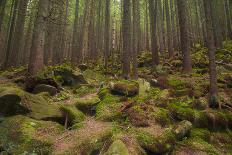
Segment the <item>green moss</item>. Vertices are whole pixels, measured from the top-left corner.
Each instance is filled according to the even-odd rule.
[[[191,130],[190,137],[194,137],[197,138],[197,137],[202,139],[206,141],[209,141],[211,133],[210,132],[208,129],[200,128],[194,128]]]
[[[124,118],[124,116],[122,112],[120,112],[120,109],[122,105],[122,102],[120,102],[120,98],[116,96],[109,94],[106,96],[105,96],[103,100],[97,105],[96,110],[96,115],[97,119],[104,120],[112,121]]]
[[[74,89],[73,92],[77,97],[81,97],[88,94],[96,93],[97,89],[96,91],[96,88],[89,86],[81,86],[79,87]]]
[[[129,151],[128,151],[126,146],[121,140],[117,140],[113,142],[106,153],[103,155],[129,155]]]
[[[27,115],[33,118],[38,119],[48,119],[57,118],[61,118],[61,114],[59,110],[57,105],[50,103],[42,96],[40,95],[36,95],[28,93],[16,87],[2,87],[2,92],[1,90],[0,96],[3,96],[9,94],[13,94],[19,96],[21,99],[20,106],[21,106],[28,110],[28,111]],[[18,106],[18,103],[16,103],[10,106],[13,108],[14,106]]]
[[[112,93],[115,94],[129,96],[129,97],[137,95],[139,92],[139,85],[136,81],[122,80],[121,81],[113,82],[110,83],[110,88]]]
[[[141,146],[147,150],[152,151],[154,153],[164,153],[168,152],[172,149],[173,145],[175,142],[175,136],[172,131],[173,130],[169,129],[165,130],[163,134],[161,136],[155,137],[149,133],[141,130],[139,129],[130,129],[130,131],[129,132],[136,137],[139,142]]]
[[[18,115],[18,116],[11,117],[7,118],[4,122],[0,124],[0,144],[4,147],[2,148],[11,154],[22,154],[26,152],[30,154],[34,153],[37,154],[47,154],[51,153],[52,145],[55,139],[54,136],[60,134],[64,128],[58,124],[52,122],[38,121],[31,119],[27,117]]]
[[[171,122],[169,114],[169,111],[163,108],[157,108],[152,114],[157,122],[164,126],[167,125],[169,125]]]
[[[215,155],[219,155],[221,153],[216,149],[215,148],[215,147],[202,139],[198,137],[194,137],[187,139],[179,143],[183,146],[185,146],[194,150],[200,150],[202,152],[209,154]]]
[[[106,95],[110,93],[109,91],[110,90],[106,88],[102,88],[99,92],[98,95],[100,99],[103,99]]]
[[[60,109],[65,116],[65,117],[68,116],[68,118],[72,125],[73,124],[79,123],[81,122],[85,119],[85,115],[74,106],[68,105],[61,105]]]

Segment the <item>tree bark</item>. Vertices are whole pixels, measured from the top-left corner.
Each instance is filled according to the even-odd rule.
[[[39,0],[38,5],[38,10],[34,28],[33,32],[33,36],[31,49],[30,58],[28,69],[29,73],[32,75],[36,75],[44,66],[44,46],[45,36],[46,26],[48,15],[48,9],[49,1],[47,0]]]
[[[158,47],[156,31],[157,31],[157,22],[156,24],[157,18],[157,0],[155,3],[154,0],[149,0],[149,6],[150,20],[150,24],[151,40],[151,44],[152,58],[152,62],[153,66],[157,65],[159,64],[159,60]]]
[[[212,19],[212,7],[211,0],[204,0],[204,6],[206,19],[207,35],[207,44],[208,50],[209,62],[209,66],[210,84],[210,90],[209,103],[210,107],[217,107],[217,75],[216,71],[215,54],[215,49],[214,33],[213,28],[214,30]]]
[[[188,29],[187,12],[186,14],[187,10],[186,0],[177,0],[178,8],[179,23],[180,27],[180,33],[181,45],[181,49],[183,57],[183,71],[187,73],[191,72],[192,70],[191,61],[190,52],[189,45],[190,47],[188,35]]]
[[[104,46],[105,44],[104,55],[104,59],[105,69],[109,68],[108,67],[108,65],[110,50],[110,44],[109,40],[110,34],[110,0],[106,0],[105,9],[105,30],[104,39],[105,43]]]
[[[131,12],[130,7],[131,9],[131,4],[129,0],[123,0],[123,12],[122,25],[122,29],[123,47],[123,76],[125,79],[129,79],[130,67],[130,63],[131,45]]]

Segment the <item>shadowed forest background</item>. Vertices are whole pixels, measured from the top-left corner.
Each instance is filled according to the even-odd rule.
[[[193,155],[212,154],[219,155],[232,153],[232,5],[232,0],[0,0],[0,155],[39,154],[118,155],[153,155],[160,154],[183,155]]]

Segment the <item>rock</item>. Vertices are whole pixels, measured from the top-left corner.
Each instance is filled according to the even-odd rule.
[[[48,93],[52,96],[56,95],[57,93],[57,89],[55,87],[48,85],[42,84],[40,84],[36,86],[35,87],[33,91],[33,93],[38,94],[43,92],[47,92]]]
[[[87,95],[83,97],[76,99],[76,104],[75,104],[78,109],[80,109],[80,110],[90,114],[94,114],[93,113],[96,109],[96,105],[101,101],[97,95],[95,94],[89,94],[91,95]]]
[[[2,123],[0,125],[0,145],[2,145],[4,151],[5,149],[10,154],[23,154],[26,152],[29,154],[51,154],[52,146],[52,145],[56,139],[55,137],[62,133],[63,129],[64,128],[60,125],[56,123],[47,121],[38,121],[24,116],[18,115],[17,116],[9,117]]]
[[[167,89],[169,87],[168,83],[167,78],[166,76],[160,76],[156,79],[152,79],[149,81],[151,85],[151,86],[156,87],[163,89]]]
[[[70,105],[62,105],[61,104],[60,109],[64,117],[64,122],[65,124],[65,120],[67,116],[67,126],[71,126],[77,123],[79,123],[83,121],[84,121],[85,117],[85,115],[74,106]]]
[[[112,82],[110,84],[110,89],[113,94],[128,96],[134,96],[138,94],[139,92],[139,84],[137,82],[133,81],[122,80],[124,81]]]
[[[5,116],[9,116],[17,114],[24,114],[29,112],[29,109],[22,105],[21,102],[21,97],[16,93],[8,91],[4,91],[6,92],[1,92],[0,95],[0,115]]]
[[[171,129],[166,129],[161,135],[157,136],[155,136],[150,133],[142,131],[137,129],[134,133],[138,140],[141,146],[145,149],[154,154],[164,154],[170,152],[172,149],[173,151],[174,146],[178,140],[179,140],[185,137],[187,133],[189,133],[192,127],[192,126],[191,122],[185,121],[183,122],[181,122],[175,126]]]
[[[25,89],[26,91],[31,92],[33,91],[35,87],[41,84],[52,86],[56,88],[58,92],[60,90],[61,90],[60,86],[59,85],[54,79],[50,78],[44,79],[37,77],[27,77],[25,81]]]
[[[62,81],[62,85],[73,86],[81,84],[85,84],[89,83],[87,82],[82,74],[73,72],[72,70],[64,69],[62,70],[55,70],[54,73],[55,76],[58,76],[62,79],[59,81]]]
[[[129,155],[129,151],[128,151],[126,146],[121,140],[117,140],[113,142],[106,153],[103,155]]]
[[[192,128],[192,123],[188,121],[183,121],[181,122],[175,126],[174,127],[172,130],[173,130],[173,132],[178,140],[180,140],[184,137],[189,134]]]
[[[19,114],[21,114],[29,116],[35,119],[50,120],[54,120],[59,121],[62,117],[61,113],[57,105],[48,102],[41,96],[28,93],[18,88],[12,87],[2,87],[2,91],[0,93],[0,103],[1,107],[0,111],[0,115],[7,116],[11,116]]]
[[[78,65],[78,68],[82,71],[84,71],[88,69],[88,66],[85,64],[82,64]]]

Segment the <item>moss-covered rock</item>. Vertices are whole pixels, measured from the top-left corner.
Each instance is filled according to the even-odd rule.
[[[77,98],[75,102],[76,107],[82,111],[83,111],[87,113],[92,114],[94,113],[96,109],[96,105],[101,101],[97,95],[95,94],[91,94],[80,98]]]
[[[112,121],[120,119],[123,119],[125,117],[121,111],[120,110],[123,104],[120,100],[120,97],[109,94],[105,96],[97,106],[96,109],[96,115],[97,119],[108,121]]]
[[[110,89],[113,94],[123,95],[128,96],[133,96],[138,94],[139,92],[139,84],[137,82],[133,81],[122,80],[122,81],[115,82],[111,82],[110,85]]]
[[[198,137],[194,138],[193,136],[193,138],[185,139],[184,141],[180,142],[180,146],[179,144],[175,149],[172,154],[174,155],[185,154],[210,154],[217,155],[222,154],[211,144],[210,144],[202,139]]]
[[[85,117],[85,115],[74,106],[72,105],[62,105],[61,104],[60,109],[63,115],[64,119],[64,122],[66,118],[67,120],[67,125],[70,126],[74,124],[79,123],[83,121],[84,121]]]
[[[38,95],[34,95],[26,92],[18,88],[14,87],[2,87],[0,93],[0,103],[1,107],[2,107],[0,111],[1,115],[8,116],[10,116],[18,114],[24,114],[31,117],[35,119],[52,120],[60,120],[62,117],[61,113],[57,105],[50,103],[43,98],[42,96]]]
[[[106,153],[103,155],[129,155],[129,150],[128,152],[127,148],[124,143],[120,140],[117,140],[113,142]]]
[[[62,85],[73,86],[74,86],[81,84],[86,84],[88,83],[84,77],[83,75],[78,72],[74,70],[69,68],[64,68],[66,67],[62,68],[58,67],[53,70],[54,71],[54,75],[58,80],[58,81],[62,82]]]
[[[63,127],[53,122],[43,121],[37,121],[27,117],[19,115],[11,117],[5,119],[3,123],[0,124],[0,146],[2,146],[4,150],[11,154],[25,154],[23,153],[30,154],[49,154],[51,153],[52,145],[53,144],[55,140],[57,135],[61,134]]]
[[[54,87],[49,85],[41,84],[36,86],[35,87],[33,91],[33,93],[37,94],[45,92],[49,93],[52,97],[53,96],[57,94],[57,89]]]
[[[185,137],[190,131],[192,127],[192,124],[188,121],[183,121],[178,124],[171,129],[172,128],[167,128],[161,135],[157,136],[152,135],[151,133],[145,132],[141,130],[137,129],[133,130],[132,133],[138,140],[141,146],[145,149],[153,153],[163,154],[169,152],[173,149],[176,142],[177,141]]]

